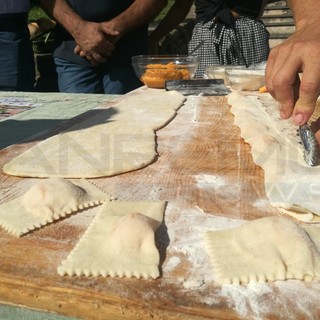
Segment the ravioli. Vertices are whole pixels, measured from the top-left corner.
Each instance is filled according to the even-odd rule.
[[[215,274],[217,282],[221,284],[246,284],[250,282],[261,281],[271,281],[292,279],[296,279],[308,281],[320,279],[320,241],[319,228],[307,226],[303,227],[288,218],[274,216],[253,220],[235,228],[225,230],[213,231],[207,231],[205,234],[205,240]]]
[[[160,259],[158,250],[155,244],[155,232],[161,224],[165,208],[165,202],[157,201],[115,201],[105,203],[87,230],[74,249],[58,268],[59,275],[79,276],[83,275],[88,276],[111,276],[145,278],[155,278],[159,277],[159,265]]]
[[[32,186],[27,189],[24,193],[11,200],[0,205],[0,225],[9,232],[17,236],[20,236],[30,231],[50,223],[61,218],[85,208],[96,206],[112,199],[112,196],[107,194],[85,179],[69,181],[61,178],[51,178],[41,180],[31,181]],[[20,185],[26,186],[25,182]]]

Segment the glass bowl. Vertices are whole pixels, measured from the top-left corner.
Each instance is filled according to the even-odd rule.
[[[179,55],[140,55],[132,57],[132,65],[138,78],[149,88],[165,88],[165,81],[169,80],[192,79],[195,73],[198,66],[198,57],[193,56]]]

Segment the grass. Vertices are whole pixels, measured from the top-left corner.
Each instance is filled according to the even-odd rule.
[[[28,17],[30,21],[33,21],[43,17],[48,17],[44,11],[36,5],[33,5],[29,13]],[[155,19],[155,21],[158,21],[162,19],[166,14],[174,2],[176,0],[168,0],[168,4],[162,11]]]
[[[30,10],[28,16],[29,21],[34,21],[40,18],[44,17],[48,18],[47,14],[39,7],[35,5],[33,5]]]

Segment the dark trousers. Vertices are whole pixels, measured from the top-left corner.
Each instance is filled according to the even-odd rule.
[[[8,17],[2,17],[0,14],[0,91],[33,91],[35,79],[35,67],[32,46],[30,39],[29,31],[26,17],[24,15],[20,15]]]

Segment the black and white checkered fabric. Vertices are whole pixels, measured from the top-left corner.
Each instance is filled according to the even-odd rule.
[[[198,23],[194,26],[193,34],[188,46],[188,50],[192,55],[199,56],[200,62],[195,77],[203,77],[206,65],[219,64],[223,65],[228,64],[252,65],[266,61],[270,50],[269,45],[269,33],[264,24],[260,21],[251,19],[247,17],[242,16],[233,20],[232,26],[223,26],[218,38],[216,35],[217,24],[213,21],[204,24]],[[193,51],[200,42],[204,42],[202,46],[194,52]]]

